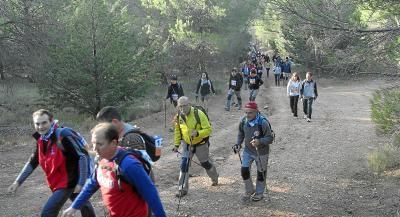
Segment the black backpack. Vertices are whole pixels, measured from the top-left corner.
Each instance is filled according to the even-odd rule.
[[[142,142],[144,146],[143,149],[146,150],[147,153],[150,157],[153,162],[155,162],[160,159],[160,155],[156,155],[156,151],[157,143],[160,143],[157,145],[161,146],[162,140],[163,139],[157,136],[151,136],[145,133],[138,129],[131,129],[124,134],[121,140],[121,145],[125,146],[126,147],[130,147],[130,144],[124,144],[124,137],[125,139],[128,134],[136,134],[137,140],[143,140],[138,142]]]
[[[150,175],[152,168],[150,162],[146,161],[145,159],[140,151],[134,149],[128,148],[119,151],[114,161],[115,163],[115,168],[118,185],[119,191],[123,191],[121,184],[121,180],[131,185],[134,191],[136,191],[136,187],[134,186],[125,179],[124,175],[120,169],[119,165],[120,165],[124,158],[130,155],[141,162],[146,173],[150,176]]]

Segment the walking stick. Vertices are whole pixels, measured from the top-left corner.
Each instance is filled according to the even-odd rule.
[[[166,120],[167,122],[166,118],[167,120],[166,109],[166,102],[164,99],[164,128],[168,127],[166,125]]]
[[[179,212],[180,204],[182,196],[182,190],[184,186],[186,178],[186,176],[189,172],[189,165],[191,161],[191,153],[192,141],[192,137],[190,137],[190,146],[186,147],[188,148],[189,155],[187,159],[187,162],[185,171],[186,171],[183,176],[183,181],[180,187],[181,187],[181,190],[179,192],[179,198],[178,202],[177,213]]]

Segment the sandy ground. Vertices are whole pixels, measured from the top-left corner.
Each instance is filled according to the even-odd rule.
[[[134,122],[151,133],[161,134],[165,139],[163,156],[155,165],[158,189],[164,205],[169,216],[317,216],[399,216],[399,189],[398,179],[377,177],[367,169],[367,155],[370,150],[385,142],[385,138],[380,138],[376,133],[370,118],[370,99],[373,91],[385,86],[385,82],[380,80],[364,80],[343,82],[335,80],[318,80],[320,96],[314,104],[312,122],[308,123],[302,118],[302,107],[299,101],[299,118],[292,117],[289,108],[289,100],[286,96],[286,88],[270,86],[271,80],[265,79],[267,84],[261,88],[257,101],[261,107],[268,105],[268,110],[262,110],[268,115],[276,135],[276,142],[272,144],[267,179],[269,192],[265,194],[265,200],[243,205],[240,200],[244,190],[240,173],[240,163],[237,155],[233,154],[231,147],[236,141],[238,124],[243,112],[234,109],[230,112],[224,111],[225,95],[213,96],[209,104],[209,115],[214,129],[211,139],[211,154],[220,175],[219,186],[211,187],[211,182],[202,168],[192,163],[189,194],[181,200],[180,210],[177,212],[178,199],[174,196],[177,191],[177,180],[180,159],[171,151],[172,136],[164,126],[164,113],[158,113]],[[20,143],[11,145],[0,145],[0,169],[2,176],[0,184],[0,215],[5,217],[26,216],[38,216],[42,206],[47,199],[50,192],[45,184],[42,170],[38,168],[20,188],[16,195],[12,196],[6,193],[7,186],[12,182],[30,154],[34,144]],[[105,216],[98,194],[92,200],[99,216]],[[248,101],[248,91],[241,91],[244,101]],[[172,114],[172,108],[168,109],[167,114]]]

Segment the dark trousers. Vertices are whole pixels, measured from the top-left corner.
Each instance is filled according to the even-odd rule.
[[[290,96],[290,107],[292,112],[295,117],[297,117],[297,110],[298,110],[297,108],[299,96]]]
[[[269,74],[270,68],[266,68],[267,78],[269,78]]]
[[[275,85],[278,86],[280,85],[280,74],[274,74],[275,78]]]
[[[311,120],[312,108],[313,98],[303,98],[303,109],[305,116],[306,114],[308,119],[309,117]]]
[[[42,209],[41,216],[42,217],[57,217],[64,204],[68,199],[68,198],[72,201],[76,198],[78,194],[77,193],[73,193],[74,189],[75,188],[70,188],[68,189],[59,189],[53,192],[53,193],[48,200]],[[83,217],[95,217],[95,213],[93,208],[90,202],[88,200],[82,207],[80,210]]]

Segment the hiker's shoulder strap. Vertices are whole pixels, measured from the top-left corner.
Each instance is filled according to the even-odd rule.
[[[199,114],[199,109],[195,107],[194,108],[194,114],[196,121],[196,125],[199,124],[200,124],[201,127],[201,122]]]
[[[239,129],[241,132],[244,132],[244,127],[246,123],[246,116],[242,117],[242,118],[240,122]]]

